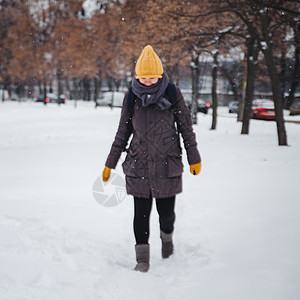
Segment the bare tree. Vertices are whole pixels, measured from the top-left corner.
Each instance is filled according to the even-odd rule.
[[[297,15],[296,4],[294,1],[266,1],[254,0],[248,1],[226,0],[218,2],[225,4],[224,9],[227,7],[228,11],[232,11],[240,20],[242,20],[247,27],[250,35],[256,40],[259,48],[263,53],[268,68],[272,89],[273,98],[275,105],[278,140],[279,145],[287,145],[287,138],[283,116],[283,106],[282,106],[279,76],[275,66],[273,54],[273,45],[272,40],[278,26],[283,24],[287,21],[282,16],[282,12]]]
[[[252,103],[254,92],[254,87],[258,56],[259,51],[258,50],[257,40],[251,34],[251,38],[248,38],[246,42],[247,48],[247,68],[246,87],[244,103],[243,108],[243,122],[242,127],[241,134],[248,134],[249,132],[249,128],[252,109]]]
[[[300,17],[296,18],[290,18],[290,27],[292,28],[293,34],[293,38],[292,42],[294,47],[294,66],[290,82],[289,94],[287,100],[286,107],[289,108],[293,104],[295,97],[295,93],[300,80]]]

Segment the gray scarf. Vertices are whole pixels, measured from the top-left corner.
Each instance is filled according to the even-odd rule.
[[[148,87],[140,83],[138,79],[134,78],[133,77],[132,84],[132,88],[133,92],[136,96],[142,100],[142,104],[145,108],[151,104],[156,104],[160,110],[164,110],[168,109],[171,105],[170,101],[165,98],[164,97],[165,92],[169,82],[169,79],[166,73],[163,73],[162,78],[155,84]]]

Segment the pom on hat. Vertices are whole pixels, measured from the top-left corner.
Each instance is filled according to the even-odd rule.
[[[163,70],[162,64],[160,59],[154,51],[152,47],[148,44],[143,50],[136,64],[135,70],[136,74],[136,79],[143,78],[162,78]]]

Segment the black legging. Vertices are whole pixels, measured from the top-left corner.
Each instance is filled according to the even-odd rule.
[[[152,205],[152,197],[148,198],[144,198],[134,197],[134,235],[135,233],[136,244],[148,244],[149,236],[149,221]],[[175,196],[167,198],[156,198],[156,205],[159,216],[160,229],[166,233],[170,233],[174,230],[175,214],[174,210],[175,202]]]

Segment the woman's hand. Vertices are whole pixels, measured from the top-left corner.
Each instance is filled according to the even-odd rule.
[[[107,182],[110,177],[111,169],[105,166],[105,167],[102,174],[103,180],[105,182]]]
[[[201,163],[197,163],[197,164],[190,165],[190,171],[193,175],[197,175],[199,174],[201,170],[201,165],[202,167]]]

